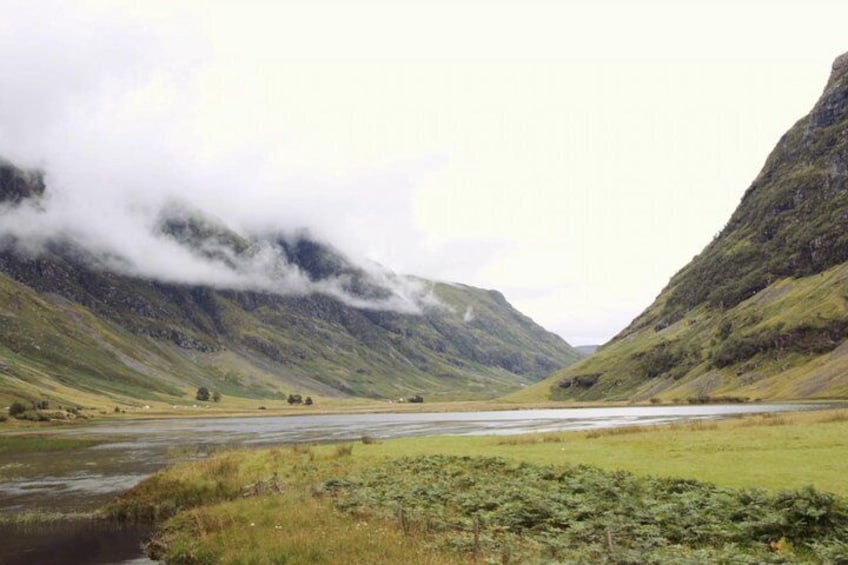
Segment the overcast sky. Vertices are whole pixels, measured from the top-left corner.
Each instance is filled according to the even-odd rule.
[[[117,237],[119,206],[149,207],[176,195],[237,226],[307,227],[352,255],[377,261],[396,271],[501,290],[515,306],[574,345],[601,343],[612,337],[653,300],[674,273],[703,248],[723,226],[781,134],[813,106],[826,81],[833,58],[848,49],[848,3],[819,1],[466,1],[140,2],[0,2],[0,154],[23,164],[45,167],[71,223],[100,226],[102,237]]]

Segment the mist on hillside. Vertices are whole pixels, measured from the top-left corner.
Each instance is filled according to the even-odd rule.
[[[0,45],[8,55],[0,61],[0,73],[4,78],[4,102],[0,107],[0,156],[22,168],[43,170],[47,188],[43,198],[0,207],[0,233],[21,252],[38,256],[50,242],[70,242],[97,268],[169,282],[290,294],[323,293],[356,307],[413,312],[436,302],[428,285],[396,274],[366,259],[370,246],[408,235],[409,227],[400,225],[411,185],[406,173],[391,170],[347,172],[337,177],[296,167],[284,155],[285,146],[298,143],[242,134],[259,124],[248,108],[227,107],[205,108],[210,93],[197,90],[209,47],[191,33],[162,26],[148,27],[114,9],[80,12],[77,26],[42,18],[41,5],[17,11],[15,22],[0,23]],[[274,239],[305,237],[337,249],[375,292],[354,292],[350,273],[313,277],[287,259]],[[239,253],[210,239],[190,246],[162,230],[162,217],[186,209],[223,230],[231,230],[248,243]],[[224,135],[211,136],[208,127],[231,128],[233,140]]]
[[[31,257],[38,257],[60,248],[88,267],[165,282],[267,292],[284,295],[317,293],[331,296],[353,307],[418,314],[425,306],[439,306],[431,285],[418,279],[397,275],[384,267],[368,261],[353,262],[327,243],[319,241],[305,229],[289,229],[235,232],[221,220],[184,201],[164,201],[157,207],[150,201],[127,199],[119,192],[111,194],[111,198],[81,202],[73,199],[74,193],[65,194],[50,190],[49,173],[47,191],[15,203],[0,204],[0,247]],[[324,264],[314,273],[299,263],[289,250],[308,244],[311,255],[300,261]]]

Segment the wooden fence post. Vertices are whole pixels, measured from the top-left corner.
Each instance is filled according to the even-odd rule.
[[[404,534],[408,534],[408,522],[403,507],[399,504],[398,511],[398,520]]]
[[[480,545],[480,525],[479,518],[475,516],[474,525],[474,554],[475,562],[479,562],[481,550]]]

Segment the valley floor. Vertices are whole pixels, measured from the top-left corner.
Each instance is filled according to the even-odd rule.
[[[728,421],[519,436],[421,438],[238,451],[167,469],[137,486],[107,508],[108,515],[123,520],[155,520],[159,525],[150,550],[170,563],[273,563],[642,562],[665,563],[696,562],[840,562],[848,558],[848,484],[844,481],[848,439],[848,409],[817,412],[751,416]]]

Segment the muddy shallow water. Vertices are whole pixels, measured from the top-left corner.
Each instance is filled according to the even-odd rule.
[[[3,541],[3,546],[0,550],[0,563],[7,565],[49,565],[140,564],[153,562],[145,557],[142,551],[140,542],[149,535],[149,528],[140,526],[117,526],[113,524],[93,521],[75,521],[40,525],[0,525],[0,537]]]
[[[724,418],[744,414],[827,408],[822,405],[775,404],[668,406],[521,410],[481,412],[290,416],[278,417],[125,421],[74,428],[61,432],[72,436],[101,438],[105,441],[97,446],[56,453],[7,454],[0,456],[0,511],[4,514],[37,510],[68,513],[92,511],[162,467],[181,460],[202,456],[208,451],[223,446],[265,445],[331,441],[356,440],[366,435],[375,438],[448,435],[500,435],[547,431],[582,430],[621,426],[658,424],[684,420]],[[10,544],[0,544],[0,563],[146,563],[138,545],[145,532],[103,524],[61,522],[50,526],[28,527],[0,527],[0,539],[15,541]]]

